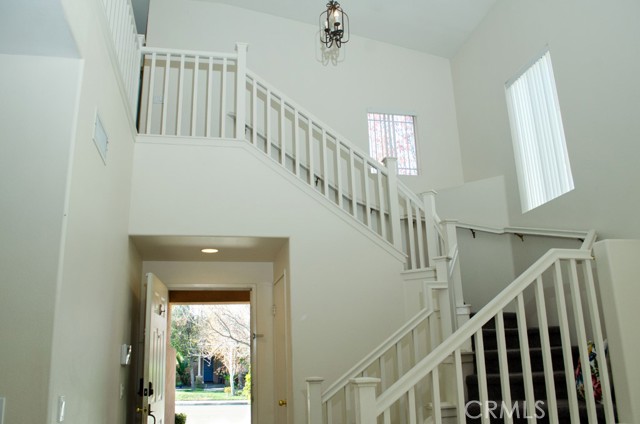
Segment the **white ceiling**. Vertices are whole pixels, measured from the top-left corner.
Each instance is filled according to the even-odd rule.
[[[349,14],[352,35],[357,35],[444,57],[452,57],[488,12],[497,0],[345,0],[340,3],[344,11]],[[326,0],[273,0],[269,1],[259,0],[199,0],[209,2],[222,3],[295,20],[318,26],[319,15],[325,8]],[[145,16],[148,9],[149,0],[132,0],[134,7],[137,11],[139,31],[144,32],[146,28]]]

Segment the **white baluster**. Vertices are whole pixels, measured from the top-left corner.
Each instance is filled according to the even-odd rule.
[[[531,417],[535,416],[534,406],[535,402],[532,371],[528,337],[528,331],[526,321],[526,313],[524,303],[524,298],[521,292],[517,297],[517,323],[519,338],[523,377],[524,383],[526,407],[527,415]]]
[[[167,52],[166,57],[166,65],[164,79],[164,86],[162,94],[162,112],[161,135],[166,135],[167,119],[168,99],[169,89],[169,85],[171,66],[171,54]]]
[[[192,92],[191,123],[190,134],[192,137],[197,135],[196,132],[197,112],[198,88],[199,69],[200,63],[200,58],[197,54],[194,59],[194,66],[192,88]]]
[[[423,213],[421,213],[421,209],[420,205],[416,205],[416,224],[417,238],[418,254],[417,267],[422,268],[420,269],[426,268],[425,259],[425,246],[423,232]]]
[[[586,296],[596,345],[596,349],[598,349],[599,359],[601,364],[599,365],[602,391],[603,391],[602,398],[607,422],[615,422],[610,381],[609,376],[609,372],[605,354],[605,348],[602,329],[600,321],[600,316],[597,296],[594,284],[593,272],[591,268],[591,261],[586,260],[582,264],[584,271]]]
[[[177,109],[177,113],[176,134],[174,135],[181,136],[182,113],[183,93],[184,79],[185,59],[185,55],[181,54],[180,58],[179,77],[178,94]]]
[[[592,384],[588,384],[591,382],[591,368],[589,364],[589,356],[587,348],[587,337],[579,285],[577,271],[577,264],[575,259],[569,260],[569,283],[572,299],[572,303],[574,315],[574,323],[575,323],[579,356],[583,373],[586,403],[589,422],[597,422],[597,416]]]
[[[206,103],[206,107],[205,130],[205,137],[211,137],[211,122],[212,118],[211,114],[212,102],[212,94],[213,86],[212,88],[213,78],[213,57],[209,57],[208,66],[207,79],[206,88],[207,86]],[[221,108],[222,110],[225,108]]]
[[[327,140],[327,135],[325,130],[323,127],[321,134],[321,151],[322,167],[323,189],[323,193],[325,197],[329,198],[329,192],[328,163]]]
[[[314,129],[314,125],[311,119],[309,117],[308,122],[308,144],[307,148],[308,152],[309,174],[309,184],[313,187],[315,187],[315,166],[314,155],[315,151],[314,146],[314,138],[313,133]]]
[[[411,201],[407,196],[405,202],[405,206],[407,214],[407,232],[409,243],[408,260],[409,258],[408,264],[411,269],[417,269],[416,262],[416,250],[414,233],[413,216],[413,209]]]
[[[484,351],[483,331],[481,327],[475,334],[476,360],[477,375],[478,383],[481,418],[482,424],[489,424],[489,415],[487,410],[488,406],[488,395],[487,378]]]
[[[286,167],[286,151],[285,128],[285,104],[284,100],[281,95],[280,100],[280,129],[279,133],[280,137],[280,164],[284,167]]]
[[[547,398],[549,415],[549,422],[553,424],[558,424],[556,395],[551,352],[550,339],[548,328],[547,315],[544,294],[543,281],[541,275],[536,279],[535,286],[535,295],[542,354]]]
[[[397,158],[384,158],[383,162],[388,170],[388,185],[389,205],[390,209],[389,211],[392,234],[393,245],[399,250],[402,251],[401,229],[399,204],[398,195],[398,183]]]
[[[257,134],[258,130],[257,123],[257,101],[258,103],[257,89],[258,83],[256,79],[253,79],[252,88],[252,126],[251,141],[254,146],[258,145],[257,144]]]
[[[336,152],[335,153],[336,186],[337,196],[337,204],[341,210],[343,208],[343,190],[342,185],[341,154],[341,149],[342,149],[340,140],[336,136],[335,141]]]
[[[466,424],[465,405],[464,380],[464,376],[462,367],[462,363],[461,350],[457,348],[454,353],[455,369],[456,400],[457,411],[457,416],[458,424]]]
[[[236,120],[235,137],[238,139],[244,139],[246,120],[246,83],[247,61],[247,55],[248,43],[236,43],[237,58],[236,91]]]
[[[266,128],[265,133],[265,151],[267,156],[271,158],[271,143],[272,145],[271,136],[271,92],[268,87],[266,90],[266,105],[265,116],[266,124],[265,122]]]
[[[378,192],[379,217],[380,221],[380,234],[385,240],[390,241],[389,237],[387,233],[386,212],[384,190],[384,186],[382,182],[383,176],[382,172],[378,169],[376,176]]]
[[[560,261],[554,262],[554,284],[560,331],[564,365],[564,370],[575,370],[572,358],[572,351],[568,318],[567,306],[565,296],[565,292],[562,274],[562,269]],[[575,386],[575,378],[573,374],[565,372],[565,376],[571,420],[572,423],[580,423],[578,401]]]
[[[152,53],[152,57],[151,64],[148,92],[146,122],[146,127],[145,134],[150,134],[151,130],[152,112],[153,99],[154,95],[155,81],[156,55],[156,53]]]
[[[436,215],[435,208],[435,195],[438,194],[434,191],[427,191],[422,194],[423,205],[425,213],[425,220],[427,244],[428,265],[433,267],[433,258],[440,256],[438,249],[438,236],[435,219]]]
[[[221,76],[221,89],[220,87],[221,95],[220,118],[220,138],[227,138],[226,131],[227,95],[227,85],[228,65],[227,58],[224,58]],[[244,136],[244,129],[241,133],[242,136]]]
[[[504,404],[510,408],[512,404],[511,399],[511,395],[508,360],[505,332],[504,317],[503,311],[499,311],[495,318],[495,323],[498,352],[501,387]],[[513,419],[511,414],[505,414],[505,424],[513,424]]]
[[[364,203],[365,207],[364,216],[364,222],[373,232],[373,228],[371,216],[371,203],[370,199],[369,186],[370,182],[369,180],[370,170],[368,166],[368,162],[366,156],[363,159],[363,167]]]
[[[357,219],[357,205],[356,182],[355,159],[355,157],[353,149],[349,149],[349,166],[351,193],[351,213],[353,217]]]
[[[294,118],[293,138],[294,148],[294,164],[295,170],[294,172],[296,176],[300,177],[300,156],[299,133],[299,115],[298,111],[293,108]]]

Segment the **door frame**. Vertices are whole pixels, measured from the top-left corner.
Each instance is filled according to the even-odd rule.
[[[257,415],[259,399],[255,394],[257,392],[253,389],[257,386],[257,372],[255,372],[257,364],[257,358],[258,352],[256,338],[252,336],[256,333],[256,320],[258,304],[257,294],[258,284],[232,284],[234,285],[224,284],[167,284],[168,292],[175,291],[233,291],[248,290],[250,293],[250,330],[252,337],[251,346],[251,360],[250,358],[252,376],[251,374],[252,381],[251,418],[251,424],[258,424],[258,419]],[[170,330],[171,322],[168,320],[168,334],[170,338]],[[196,301],[192,304],[198,304]]]
[[[291,323],[290,319],[289,288],[288,274],[286,268],[279,277],[275,278],[272,284],[273,303],[274,309],[276,304],[275,291],[275,287],[277,283],[282,281],[283,293],[282,303],[284,306],[283,316],[284,324],[284,338],[283,343],[284,347],[283,351],[285,358],[285,370],[283,370],[283,376],[286,386],[286,390],[285,395],[288,403],[286,409],[286,419],[289,424],[293,422],[293,389],[291,367],[291,338],[290,331]],[[273,335],[274,334],[273,352],[274,358],[274,395],[276,394],[276,386],[279,380],[275,374],[277,371],[275,368],[277,366],[276,347],[279,341],[275,339],[276,332],[275,319],[274,313]],[[278,408],[278,398],[274,397],[274,408]]]

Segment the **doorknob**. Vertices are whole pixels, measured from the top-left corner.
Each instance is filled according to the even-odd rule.
[[[278,403],[279,406],[287,406],[287,402],[286,399],[282,399],[284,400],[279,400]]]

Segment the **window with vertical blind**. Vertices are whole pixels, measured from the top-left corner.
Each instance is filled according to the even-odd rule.
[[[415,127],[415,117],[411,115],[388,114],[382,113],[368,113],[368,126],[370,153],[371,157],[381,162],[385,157],[393,157],[397,158],[398,168],[399,175],[418,175]]]
[[[549,50],[546,50],[544,54],[536,59],[530,67],[506,84],[506,94],[523,212],[531,210],[574,189],[574,187],[552,66]]]

